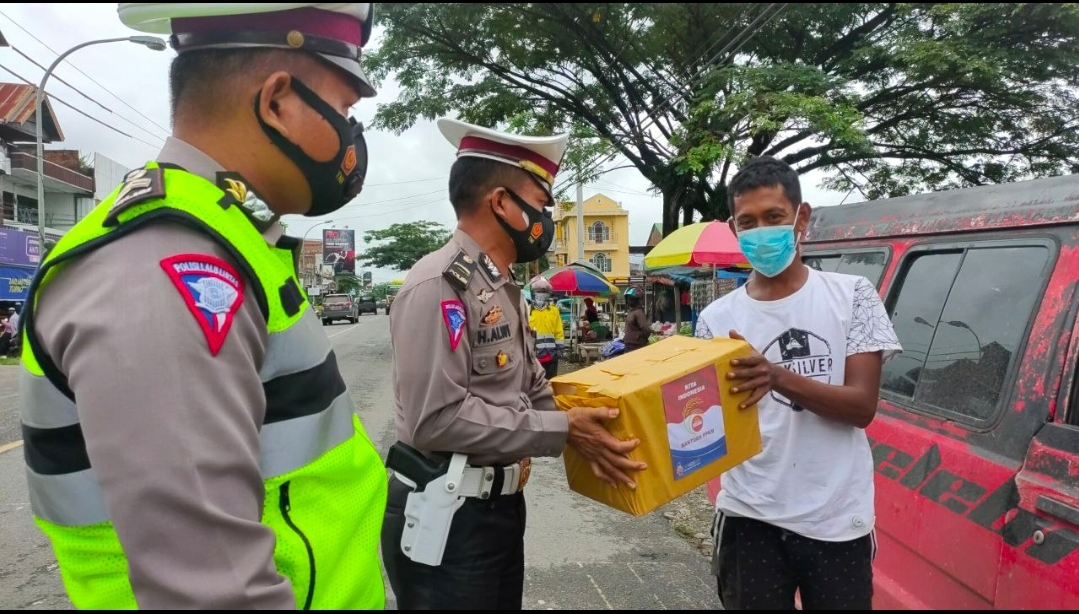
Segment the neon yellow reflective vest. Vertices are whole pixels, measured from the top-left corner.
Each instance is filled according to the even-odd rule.
[[[549,303],[544,309],[532,308],[529,315],[529,323],[536,336],[536,350],[537,358],[540,363],[546,363],[556,358],[564,340],[564,330],[560,312],[555,303]]]
[[[377,553],[388,485],[384,465],[355,414],[333,352],[296,279],[292,251],[270,246],[241,208],[242,193],[238,199],[199,176],[153,163],[130,174],[124,183],[58,242],[43,262],[29,290],[23,323],[22,417],[29,489],[35,522],[51,540],[68,596],[78,609],[137,609],[123,548],[110,520],[82,439],[74,397],[63,375],[41,348],[34,329],[34,303],[61,263],[77,258],[144,225],[162,220],[181,221],[204,231],[229,250],[254,287],[270,339],[260,374],[268,400],[265,420],[260,430],[260,464],[266,491],[262,522],[276,533],[274,559],[278,572],[290,579],[299,609],[384,609],[386,597]],[[285,407],[273,400],[299,383],[288,380],[302,374],[311,393]]]

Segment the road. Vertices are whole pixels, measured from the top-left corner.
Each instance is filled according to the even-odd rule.
[[[534,459],[532,476],[527,489],[528,515],[524,608],[537,610],[582,609],[719,609],[708,561],[672,530],[660,511],[637,519],[588,500],[567,489],[561,459]],[[0,366],[0,609],[70,609],[49,542],[32,522],[25,482],[23,458],[19,440],[17,379],[20,366]],[[354,325],[335,324],[327,329],[359,414],[382,456],[393,442],[393,399],[390,369],[392,355],[386,315],[365,315]],[[387,587],[387,610],[396,608],[392,593]]]

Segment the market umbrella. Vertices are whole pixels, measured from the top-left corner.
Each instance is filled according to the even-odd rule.
[[[569,265],[550,269],[540,275],[551,283],[553,292],[564,294],[568,296],[604,296],[615,295],[619,294],[619,289],[608,281],[603,274],[578,266]]]
[[[550,282],[553,292],[575,297],[590,296],[616,296],[621,292],[597,269],[581,261],[577,261],[568,265],[549,269],[530,281],[527,289],[531,291],[531,284],[539,277],[545,278]],[[579,312],[574,315],[575,321],[579,316]],[[612,325],[616,324],[616,320],[612,319]],[[579,304],[574,306],[579,309]]]
[[[645,267],[648,271],[669,267],[701,267],[710,265],[717,268],[724,268],[736,266],[748,266],[748,262],[741,251],[736,237],[725,222],[712,221],[697,223],[682,227],[663,239],[649,251],[645,258]]]

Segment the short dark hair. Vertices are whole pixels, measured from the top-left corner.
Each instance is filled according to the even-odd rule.
[[[311,67],[321,62],[317,57],[305,51],[287,49],[205,49],[189,51],[178,54],[171,63],[169,77],[171,110],[174,122],[182,105],[191,112],[211,116],[219,109],[233,107],[240,102],[234,95],[247,88],[239,87],[239,80],[253,81],[265,79],[276,71],[285,70],[307,81],[313,81]]]
[[[503,162],[470,156],[457,158],[451,167],[448,185],[450,202],[458,215],[475,210],[478,206],[481,198],[493,189],[500,187],[516,189],[526,177],[525,171]]]
[[[768,187],[781,186],[788,200],[796,210],[802,202],[802,197],[798,173],[786,163],[771,156],[759,156],[751,160],[741,168],[731,181],[728,190],[728,207],[733,216],[735,198],[751,190]]]

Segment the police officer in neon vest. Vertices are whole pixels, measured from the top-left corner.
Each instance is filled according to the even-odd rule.
[[[173,134],[155,160],[130,172],[120,186],[54,246],[32,284],[25,308],[21,407],[29,488],[35,522],[51,540],[68,595],[77,608],[246,609],[382,609],[385,599],[377,548],[386,496],[385,468],[355,414],[333,351],[296,278],[299,240],[283,235],[280,214],[324,215],[341,207],[360,193],[368,160],[361,127],[348,118],[349,108],[375,92],[359,66],[360,51],[371,32],[372,4],[198,4],[120,3],[120,20],[139,31],[166,34],[178,54],[171,67]]]

